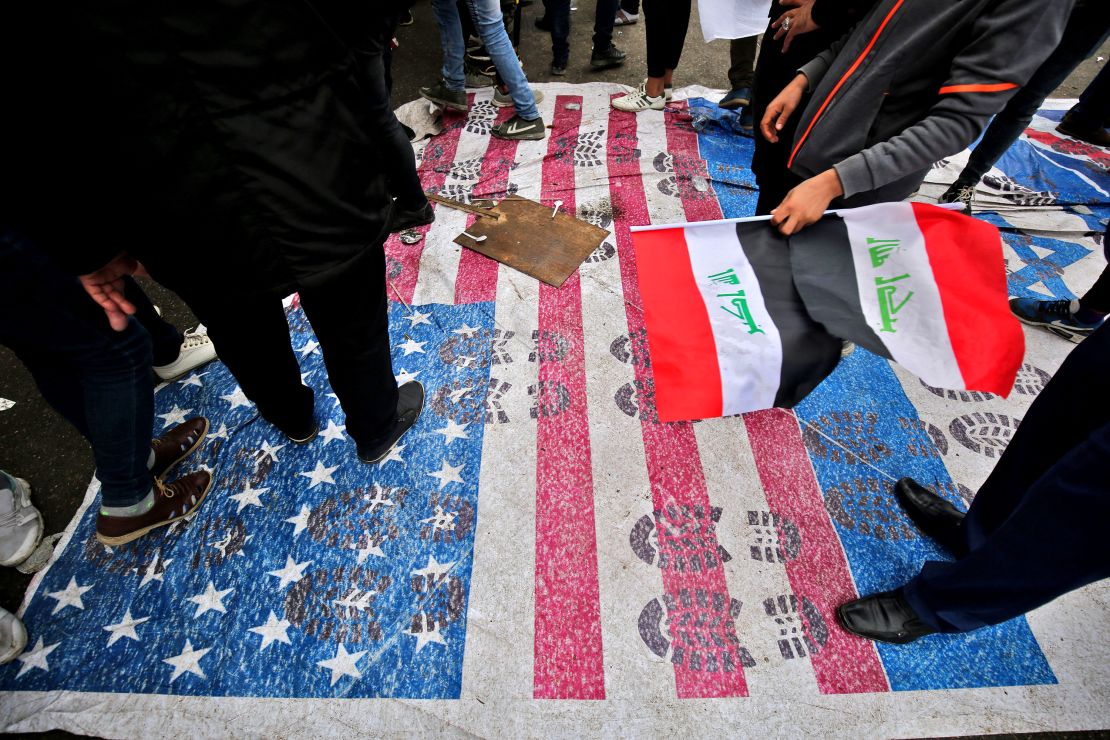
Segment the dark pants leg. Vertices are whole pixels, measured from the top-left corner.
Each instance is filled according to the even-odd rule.
[[[640,8],[640,0],[620,0],[620,8],[630,15],[638,15]]]
[[[744,38],[730,40],[730,67],[728,73],[731,89],[751,88],[753,84],[757,44],[757,36],[752,36]]]
[[[659,78],[664,77],[666,70],[676,69],[680,59],[689,23],[691,8],[691,0],[643,0],[644,18],[646,28],[648,77]]]
[[[124,296],[137,308],[134,317],[149,334],[151,339],[153,364],[159,366],[170,364],[178,358],[183,340],[183,334],[159,316],[153,305],[141,287],[130,277],[124,277]]]
[[[905,596],[922,620],[941,631],[958,632],[1006,621],[1085,584],[1110,576],[1110,558],[1106,557],[1105,522],[1110,520],[1110,476],[1106,475],[1110,451],[1110,390],[1105,383],[1106,368],[1110,366],[1110,328],[1108,324],[1092,334],[1072,352],[1029,410],[994,471],[974,499],[964,522],[970,553],[955,563],[930,562],[904,588]]]
[[[380,441],[391,428],[396,416],[397,388],[390,357],[388,326],[388,307],[385,291],[385,264],[382,244],[370,248],[356,261],[321,285],[300,289],[301,304],[320,342],[331,385],[346,415],[347,433],[360,445],[371,445]]]
[[[546,16],[551,27],[552,49],[553,64],[557,66],[566,66],[569,59],[570,5],[570,0],[545,0]]]
[[[1105,65],[1080,96],[1078,102],[1069,112],[1069,117],[1078,124],[1095,128],[1107,127],[1110,123],[1110,73]]]
[[[112,331],[102,310],[88,297],[76,279],[61,272],[38,248],[11,233],[0,233],[0,343],[10,347],[27,367],[47,402],[85,436],[92,448],[105,506],[130,506],[143,499],[153,484],[147,465],[153,421],[153,397],[150,336],[133,318],[123,332]]]
[[[603,52],[609,48],[612,43],[612,38],[616,13],[620,5],[618,0],[597,0],[596,4],[593,43],[593,51],[598,52]]]
[[[1102,272],[1092,287],[1079,299],[1081,308],[1103,314],[1110,314],[1110,264]]]
[[[286,433],[296,435],[304,431],[313,416],[313,392],[301,382],[299,366],[291,345],[288,325],[280,299],[268,296],[234,295],[229,291],[212,291],[209,285],[176,286],[176,291],[205,325],[220,358],[236,379],[245,395],[255,404],[260,415]]]
[[[972,154],[959,179],[977,182],[1021,135],[1042,103],[1079,64],[1099,48],[1110,31],[1110,7],[1103,3],[1091,3],[1077,6],[1073,11],[1057,48],[1041,65],[1027,83],[1008,102],[1004,109],[994,117]]]

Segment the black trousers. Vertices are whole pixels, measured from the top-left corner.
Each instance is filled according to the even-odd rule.
[[[310,286],[299,286],[300,302],[320,344],[330,383],[346,415],[346,432],[360,445],[376,444],[389,432],[396,414],[397,388],[391,365],[383,246],[379,242],[346,266]],[[263,417],[287,433],[303,431],[313,415],[314,393],[302,383],[280,297],[213,290],[212,286],[193,281],[181,283],[171,275],[154,276],[181,296],[207,328],[219,355]]]
[[[1108,264],[1091,288],[1079,299],[1081,307],[1093,311],[1104,314],[1110,313],[1110,264]],[[1104,234],[1104,240],[1108,237]]]
[[[964,524],[969,554],[954,562],[930,562],[902,589],[908,601],[925,623],[944,632],[960,632],[1003,622],[1042,605],[1071,590],[1110,576],[1110,551],[1106,543],[1106,524],[1110,519],[1110,387],[1105,381],[1110,362],[1110,324],[1106,324],[1082,342],[1071,354],[1035,400],[992,473],[974,498]]]
[[[730,40],[730,67],[728,71],[728,76],[731,89],[751,88],[753,84],[757,45],[757,36],[744,37]]]
[[[676,69],[681,56],[688,27],[691,10],[691,0],[643,0],[644,19],[646,30],[648,77],[662,78],[667,70]]]

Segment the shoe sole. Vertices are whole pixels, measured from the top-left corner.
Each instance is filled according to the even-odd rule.
[[[192,446],[185,451],[176,459],[170,462],[165,469],[155,476],[161,480],[165,476],[175,467],[191,455],[198,449],[205,439],[210,428],[210,421],[205,417],[201,417],[205,420],[205,425],[201,433]]]
[[[23,491],[27,500],[27,505],[34,509],[38,523],[38,532],[32,545],[27,546],[16,552],[9,560],[0,561],[0,566],[9,567],[17,566],[29,558],[36,551],[44,536],[44,524],[41,513],[30,501],[31,487],[27,480],[13,476],[17,483],[23,487]]]
[[[377,457],[372,459],[366,459],[358,456],[360,461],[367,464],[377,464],[387,457],[392,450],[416,424],[420,417],[426,405],[426,394],[417,413],[412,424],[401,433],[396,440]],[[425,387],[420,383],[423,392]]]
[[[155,523],[130,533],[116,537],[103,536],[98,531],[95,538],[102,544],[113,546],[125,544],[141,537],[154,530],[171,524],[187,517],[197,510],[203,503],[216,477],[210,473],[210,479],[205,489],[201,492],[196,504],[190,509],[181,515],[170,519]]]
[[[624,65],[625,59],[620,60],[596,61],[591,60],[590,65],[591,69],[596,70],[600,70],[612,68]]]
[[[13,624],[13,635],[14,643],[12,649],[0,657],[0,666],[9,663],[18,657],[25,650],[28,640],[28,635],[25,627],[17,617]]]
[[[527,140],[534,141],[543,140],[546,136],[546,132],[541,132],[536,134],[520,135],[515,134],[509,135],[500,135],[496,133],[491,133],[491,135],[502,140],[515,141]]]
[[[284,435],[292,442],[299,445],[306,445],[313,441],[319,435],[319,424],[317,423],[313,431],[308,437],[301,439],[296,438],[288,434]]]
[[[159,371],[158,366],[154,366],[154,372],[161,382],[170,383],[182,377],[188,373],[204,366],[218,359],[218,355],[211,358],[193,365],[184,368],[172,374],[164,375]]]
[[[1022,323],[1031,326],[1040,327],[1074,344],[1080,344],[1090,333],[1081,333],[1066,329],[1050,323],[1031,320],[1014,313],[1014,316]]]
[[[431,102],[443,108],[459,112],[467,112],[469,109],[468,104],[460,104],[427,95],[422,92],[420,94],[422,98]]]

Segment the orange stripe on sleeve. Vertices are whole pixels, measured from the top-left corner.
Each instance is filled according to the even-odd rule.
[[[988,92],[998,92],[1017,88],[1018,84],[1005,82],[1003,83],[981,84],[965,84],[944,86],[939,89],[939,94]]]

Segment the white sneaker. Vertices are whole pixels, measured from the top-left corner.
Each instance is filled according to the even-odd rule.
[[[646,83],[642,83],[636,90],[623,96],[613,99],[612,106],[618,110],[630,112],[638,112],[646,110],[664,110],[666,102],[666,94],[655,97],[649,96],[646,92]]]
[[[492,100],[492,104],[497,107],[502,108],[510,107],[514,105],[511,95],[511,92],[501,93],[499,89],[495,87]],[[544,100],[544,95],[542,92],[532,88],[532,92],[535,100],[535,104],[539,105]]]
[[[214,360],[217,356],[215,348],[202,325],[184,333],[184,339],[177,359],[170,364],[159,366],[154,366],[154,370],[160,379],[167,381],[172,380],[195,368]]]
[[[27,632],[21,621],[13,614],[0,607],[0,665],[9,663],[21,654],[27,645]]]
[[[29,484],[24,480],[9,475],[0,470],[0,566],[15,566],[30,556],[38,545],[43,533],[43,524],[40,512],[31,504]]]
[[[639,14],[628,13],[619,7],[615,15],[614,24],[615,26],[630,25],[637,23],[639,19]]]

